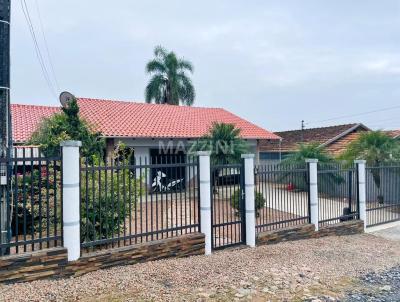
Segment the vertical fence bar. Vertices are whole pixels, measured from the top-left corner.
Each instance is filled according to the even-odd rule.
[[[23,174],[22,179],[23,191],[22,195],[23,201],[23,220],[24,218],[23,226],[23,238],[26,243],[27,237],[26,236],[27,230],[27,226],[26,207],[27,194],[26,191],[26,163],[25,161],[26,157],[25,148],[23,148]],[[24,252],[25,252],[28,250],[26,249],[27,247],[25,242],[24,244]]]
[[[200,176],[199,174],[200,182],[200,215],[201,231],[205,236],[205,254],[207,255],[211,254],[211,250],[212,246],[211,241],[212,240],[211,233],[211,199],[210,166],[210,152],[202,151],[198,153],[198,163],[200,166]]]
[[[63,155],[62,172],[63,170],[63,202],[68,202],[63,207],[63,227],[64,247],[66,247],[68,251],[68,260],[71,261],[77,260],[80,256],[80,219],[79,215],[80,211],[80,206],[79,191],[80,187],[79,178],[80,169],[79,158],[79,148],[81,145],[81,141],[65,141],[61,143]]]
[[[57,204],[58,200],[57,195],[58,194],[57,189],[57,175],[56,162],[54,159],[53,164],[53,190],[54,198],[53,203],[54,211],[53,218],[54,232],[54,236],[58,236],[58,232],[57,225],[58,221],[57,212]],[[54,246],[58,246],[58,240],[56,239],[54,243]]]
[[[16,245],[15,247],[17,255],[19,251],[18,225],[19,225],[18,214],[19,209],[18,208],[18,201],[19,197],[18,190],[19,190],[18,185],[18,162],[17,160],[14,164],[14,186],[13,205],[14,209],[13,210],[15,214],[14,220],[14,224],[15,240]],[[42,220],[40,215],[40,227],[42,224]],[[15,147],[14,152],[14,154],[17,154],[17,150]],[[42,248],[42,240],[40,243],[40,248]],[[42,238],[41,234],[43,233],[40,230],[40,238]],[[39,198],[40,206],[41,204],[41,198]],[[40,214],[41,216],[41,211]]]
[[[309,194],[310,206],[309,204],[310,210],[310,222],[315,225],[315,230],[318,231],[319,227],[319,219],[318,196],[318,160],[316,159],[307,159],[306,162],[308,164],[309,178]]]
[[[33,151],[33,149],[31,149],[31,162],[30,160],[31,171],[30,182],[31,180],[30,191],[31,191],[30,198],[31,209],[32,213],[31,218],[31,239],[32,241],[31,248],[33,252],[35,249],[34,238],[35,240],[35,229],[34,222],[35,217],[34,213],[35,193],[34,189],[35,185],[34,170]]]

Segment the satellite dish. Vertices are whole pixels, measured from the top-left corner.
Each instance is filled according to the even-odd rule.
[[[74,95],[69,92],[65,91],[61,93],[59,97],[61,105],[64,107],[66,107],[70,101],[74,99],[75,98]]]

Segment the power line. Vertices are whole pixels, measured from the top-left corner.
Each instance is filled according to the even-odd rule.
[[[36,55],[38,59],[42,72],[44,78],[50,90],[54,97],[57,97],[57,95],[54,88],[49,76],[47,69],[44,62],[36,36],[32,22],[30,16],[28,7],[25,0],[20,1],[23,12],[28,25],[29,30],[34,43]]]
[[[60,91],[60,87],[57,78],[52,60],[52,55],[51,57],[48,45],[47,40],[45,33],[42,19],[38,2],[38,0],[35,0],[35,3],[38,16],[39,20],[40,27],[42,34],[43,39],[46,51],[49,64],[51,69],[55,84],[56,84],[58,91]]]
[[[370,125],[382,125],[380,124],[392,121],[399,121],[400,118],[398,117],[392,117],[394,118],[390,118],[378,120],[373,121],[367,124]]]
[[[359,113],[356,114],[346,115],[336,117],[323,120],[309,122],[306,124],[313,124],[331,121],[334,121],[340,119],[352,117],[360,116],[374,113],[392,110],[394,109],[398,109],[400,108],[399,104],[398,106],[389,107],[375,110]]]

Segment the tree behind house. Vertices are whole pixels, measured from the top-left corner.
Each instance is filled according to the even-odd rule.
[[[41,147],[41,151],[47,156],[52,156],[58,154],[60,149],[60,142],[67,140],[77,140],[82,141],[82,145],[81,152],[83,156],[91,156],[93,155],[102,156],[104,151],[105,145],[104,140],[100,137],[100,133],[94,132],[86,121],[79,117],[79,107],[75,98],[66,107],[62,107],[62,111],[50,117],[43,120],[36,131],[32,135],[29,143],[33,145],[38,145]]]
[[[155,102],[157,104],[163,104],[178,105],[181,103],[189,106],[193,105],[195,97],[195,91],[191,79],[188,77],[187,72],[192,73],[194,68],[191,62],[180,58],[177,58],[175,52],[169,52],[160,46],[157,46],[154,51],[155,58],[146,65],[146,72],[152,76],[145,90],[145,99],[147,103]]]
[[[214,123],[208,133],[198,140],[194,146],[194,150],[201,151],[211,151],[211,164],[215,165],[222,164],[236,163],[240,161],[241,155],[247,152],[248,148],[247,143],[240,136],[240,129],[236,128],[234,124],[218,123]]]
[[[371,131],[369,132],[361,133],[357,139],[349,144],[344,152],[340,157],[340,159],[346,160],[349,164],[358,159],[366,160],[367,167],[379,167],[388,163],[400,161],[400,142],[381,131]],[[383,197],[381,192],[381,169],[371,169],[372,176],[375,184],[378,190],[378,200],[383,203]]]
[[[337,162],[322,148],[318,142],[312,142],[305,144],[299,144],[297,151],[287,156],[279,165],[279,169],[284,171],[286,170],[290,171],[292,169],[304,169],[306,166],[306,159],[317,159],[318,163],[319,169],[328,169],[330,170],[337,169]],[[319,181],[321,181],[332,186],[335,186],[343,183],[344,179],[337,173],[331,172],[333,173],[325,173],[320,175]],[[287,180],[295,181],[298,188],[303,190],[307,190],[308,182],[307,176],[305,173],[304,177],[293,180],[292,175],[289,171],[288,173],[282,173],[282,176],[280,177],[280,181]]]

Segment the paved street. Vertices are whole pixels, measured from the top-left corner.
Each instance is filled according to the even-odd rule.
[[[397,223],[397,225],[390,228],[379,230],[372,233],[374,235],[382,237],[386,239],[400,241],[400,223]]]

